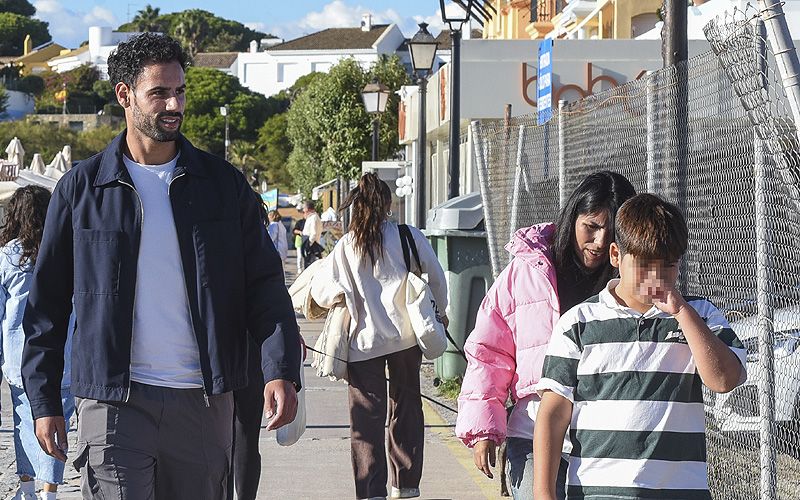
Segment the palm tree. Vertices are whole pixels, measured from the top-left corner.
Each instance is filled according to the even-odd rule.
[[[162,31],[162,27],[159,21],[160,13],[160,8],[155,8],[148,4],[144,9],[138,11],[132,22],[135,26],[137,31],[143,32],[154,31]]]
[[[206,41],[209,28],[207,20],[202,11],[194,9],[185,11],[181,13],[179,22],[174,31],[174,36],[182,43],[191,59],[200,51],[202,43]]]

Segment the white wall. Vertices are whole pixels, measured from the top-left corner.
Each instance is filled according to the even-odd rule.
[[[318,52],[304,51],[269,51],[253,53],[240,53],[236,70],[236,75],[241,83],[252,91],[257,92],[269,97],[291,87],[301,77],[316,71],[325,72],[345,58],[352,57],[365,69],[369,68],[378,58],[378,53],[374,50],[363,50],[359,51],[322,51]]]
[[[0,119],[7,120],[15,120],[20,119],[29,114],[34,112],[34,100],[32,96],[26,93],[17,91],[6,90],[8,97],[8,105],[5,114]]]

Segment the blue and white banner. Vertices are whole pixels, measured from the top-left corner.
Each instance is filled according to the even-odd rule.
[[[550,120],[552,116],[552,59],[553,39],[544,39],[539,43],[538,58],[537,99],[538,123],[540,126]]]

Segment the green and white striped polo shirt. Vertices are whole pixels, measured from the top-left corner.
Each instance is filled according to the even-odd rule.
[[[620,280],[612,280],[601,293],[565,313],[555,327],[544,363],[543,375],[536,387],[539,392],[550,390],[573,402],[570,436],[573,445],[567,482],[569,499],[608,498],[710,499],[707,481],[705,423],[701,379],[697,373],[694,359],[676,319],[654,307],[643,314],[619,304],[609,290],[614,288]],[[705,321],[713,333],[732,349],[744,366],[746,351],[720,311],[709,300],[687,297],[687,301]]]

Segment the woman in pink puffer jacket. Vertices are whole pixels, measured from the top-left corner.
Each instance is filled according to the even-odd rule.
[[[507,477],[515,500],[533,499],[532,446],[535,415],[540,400],[533,389],[541,374],[543,361],[552,330],[561,313],[599,292],[613,276],[614,270],[609,261],[607,250],[612,241],[616,210],[636,192],[629,181],[619,174],[604,171],[587,176],[571,195],[561,213],[557,224],[541,224],[518,230],[505,247],[514,257],[497,278],[485,297],[477,314],[476,324],[465,344],[468,365],[461,389],[456,434],[467,446],[472,447],[475,465],[489,477],[493,477],[490,467],[495,465],[495,447],[507,440]],[[562,460],[559,476],[561,498],[565,497],[566,460]],[[509,416],[505,407],[509,394],[514,406]]]

